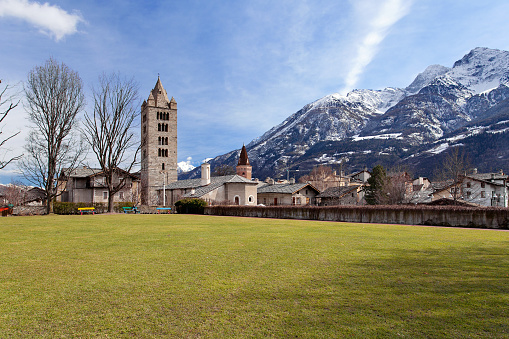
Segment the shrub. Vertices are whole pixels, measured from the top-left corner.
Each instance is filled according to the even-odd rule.
[[[177,213],[184,214],[204,214],[204,208],[208,205],[207,202],[201,199],[195,198],[187,198],[180,200],[175,203],[175,206]]]

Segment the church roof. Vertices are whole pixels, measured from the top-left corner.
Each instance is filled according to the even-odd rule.
[[[198,198],[220,187],[225,184],[232,183],[241,183],[257,185],[257,183],[247,179],[238,175],[229,175],[225,176],[212,177],[210,178],[211,182],[207,185],[201,185],[201,178],[194,179],[180,180],[172,183],[166,186],[166,189],[172,190],[173,189],[195,189],[194,193],[189,193],[184,195],[184,197],[196,197]]]
[[[237,166],[242,165],[250,165],[248,157],[247,152],[245,145],[243,145],[238,162]]]
[[[306,187],[308,187],[314,190],[318,193],[320,192],[310,184],[308,183],[296,183],[294,184],[268,184],[260,186],[257,191],[259,193],[274,193],[293,194],[297,192]]]

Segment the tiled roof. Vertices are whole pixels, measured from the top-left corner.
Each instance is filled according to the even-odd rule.
[[[297,183],[293,184],[274,184],[272,185],[268,184],[260,186],[257,191],[259,193],[275,193],[292,194],[308,186],[312,189],[318,192],[313,186],[308,183]]]
[[[211,177],[211,182],[207,185],[201,185],[201,178],[195,179],[180,180],[166,186],[166,189],[195,189],[194,193],[189,193],[183,196],[186,197],[200,197],[216,189],[225,184],[230,183],[241,183],[248,184],[257,185],[257,183],[253,181],[247,179],[238,175],[226,175],[228,176]]]
[[[498,173],[480,173],[476,174],[470,174],[466,176],[474,179],[487,181],[494,180],[507,180],[509,176],[504,174]]]
[[[102,169],[92,168],[87,167],[83,166],[84,167],[79,167],[75,169],[70,173],[69,174],[69,169],[64,169],[63,171],[66,176],[73,177],[86,177],[102,172]]]
[[[317,196],[317,198],[335,198],[342,197],[342,196],[351,192],[358,189],[359,185],[357,185],[353,186],[332,187],[328,188]]]

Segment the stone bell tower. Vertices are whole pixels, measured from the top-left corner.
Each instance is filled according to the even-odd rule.
[[[236,174],[250,180],[252,179],[252,166],[250,165],[245,145],[243,145],[238,162],[237,166],[236,167]]]
[[[164,185],[177,181],[177,103],[173,97],[169,101],[167,93],[158,77],[157,83],[152,91],[151,91],[147,100],[142,103],[141,110],[141,196],[142,204],[147,205],[157,205],[162,204],[162,195],[161,191]]]

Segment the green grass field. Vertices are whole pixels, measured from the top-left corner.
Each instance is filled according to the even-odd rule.
[[[175,215],[120,215],[16,217],[0,218],[0,338],[18,337],[57,338],[83,337],[116,338],[120,337],[231,338],[297,337],[302,338],[509,338],[509,232],[504,231],[407,226]]]

